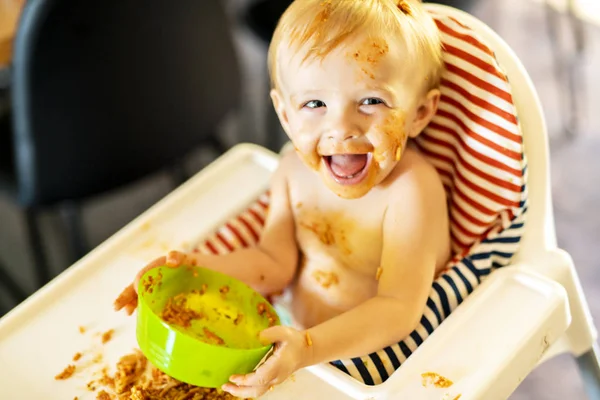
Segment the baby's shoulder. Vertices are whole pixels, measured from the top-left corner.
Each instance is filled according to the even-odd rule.
[[[403,155],[403,159],[391,174],[390,178],[389,189],[396,194],[405,194],[412,193],[416,195],[439,196],[445,197],[445,193],[441,179],[435,167],[429,162],[425,156],[416,149],[412,147],[408,147]]]
[[[293,186],[297,186],[314,185],[314,180],[317,176],[303,162],[298,154],[292,149],[281,153],[278,169],[279,173],[285,176],[288,185]]]
[[[297,171],[299,166],[301,166],[302,163],[297,153],[294,149],[286,146],[280,154],[278,169],[279,170],[283,171],[288,175],[295,171]]]

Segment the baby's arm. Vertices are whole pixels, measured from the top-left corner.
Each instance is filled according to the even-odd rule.
[[[298,256],[298,251],[295,239],[295,231],[293,215],[290,204],[288,194],[287,176],[290,168],[290,158],[293,153],[282,156],[280,164],[273,176],[271,184],[271,201],[264,228],[259,242],[256,246],[244,249],[240,249],[226,255],[187,254],[176,251],[172,251],[165,257],[158,258],[139,271],[134,282],[124,289],[114,303],[116,311],[125,308],[130,315],[135,310],[137,303],[137,295],[136,290],[139,280],[147,270],[163,265],[174,267],[186,264],[192,264],[219,271],[241,280],[263,294],[273,293],[283,290],[293,278],[296,268]]]
[[[194,254],[188,255],[198,265],[221,272],[238,279],[264,294],[282,291],[291,281],[295,273],[298,257],[298,250],[295,238],[295,231],[293,215],[290,204],[288,192],[287,177],[289,169],[289,158],[292,153],[282,156],[280,165],[274,174],[271,184],[271,201],[263,232],[257,245],[244,249],[240,249],[225,255]]]
[[[382,271],[376,296],[347,312],[306,331],[312,342],[303,366],[307,366],[337,359],[367,355],[403,339],[417,327],[424,310],[434,277],[437,258],[448,239],[447,224],[448,218],[444,190],[436,173],[424,166],[419,173],[412,172],[400,178],[404,180],[392,197],[398,200],[388,206],[384,219],[381,264]]]

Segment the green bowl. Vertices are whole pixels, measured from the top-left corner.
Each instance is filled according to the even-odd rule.
[[[192,385],[210,388],[217,388],[228,382],[231,375],[251,373],[273,346],[261,344],[258,338],[260,332],[270,326],[280,323],[275,310],[262,296],[243,283],[226,275],[200,267],[187,267],[171,268],[164,266],[149,270],[141,279],[138,289],[137,340],[141,350],[151,363],[166,374],[178,380]],[[169,303],[168,310],[173,310],[173,304],[177,305],[178,313],[162,314]],[[193,316],[186,320],[182,315]],[[168,315],[179,315],[175,319]],[[181,309],[188,310],[182,314]]]

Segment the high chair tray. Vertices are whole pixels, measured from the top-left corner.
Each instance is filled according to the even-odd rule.
[[[261,147],[245,144],[238,145],[118,232],[0,320],[0,399],[30,400],[96,399],[96,393],[86,388],[87,383],[100,377],[99,373],[106,365],[112,375],[118,359],[137,348],[135,336],[135,317],[113,311],[113,301],[144,264],[172,249],[191,250],[230,217],[240,212],[268,188],[270,177],[277,165],[277,156]],[[568,326],[569,318],[566,296],[562,287],[552,281],[519,268],[508,267],[493,274],[451,315],[390,379],[376,387],[368,387],[328,365],[314,366],[298,372],[290,379],[265,396],[267,400],[325,399],[330,400],[355,399],[454,399],[460,393],[460,400],[504,398],[502,393],[511,393],[518,376],[537,362],[548,347]],[[450,390],[423,387],[420,374],[427,372],[438,373],[456,382]],[[54,377],[70,364],[78,365],[75,373],[70,379],[58,381]],[[102,344],[102,333],[114,330],[111,341]],[[513,373],[496,375],[510,364]],[[83,357],[76,363],[72,360],[77,352]]]
[[[0,399],[22,400],[37,399],[96,399],[96,394],[86,389],[86,384],[95,378],[94,373],[107,366],[113,371],[119,358],[137,348],[135,336],[135,317],[113,311],[113,301],[144,264],[172,249],[190,249],[234,213],[239,212],[267,189],[272,172],[277,166],[277,155],[257,146],[241,144],[209,166],[148,210],[5,316],[0,321]],[[53,378],[71,363],[82,367],[69,379],[59,382]],[[101,334],[113,329],[114,333],[110,341],[102,345]],[[71,360],[77,352],[84,356],[76,363]],[[103,354],[101,362],[92,362],[99,354]],[[79,327],[84,327],[85,333],[80,333]],[[208,190],[211,196],[203,196]]]

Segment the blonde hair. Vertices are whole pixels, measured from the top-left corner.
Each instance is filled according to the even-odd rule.
[[[285,44],[295,53],[300,52],[306,45],[308,49],[303,60],[325,56],[342,44],[358,34],[366,34],[397,38],[402,41],[407,53],[408,59],[415,61],[425,77],[427,89],[438,87],[443,66],[439,33],[434,21],[418,0],[294,0],[279,20],[269,48],[268,64],[272,87],[277,87],[278,75],[278,55],[280,47]]]

